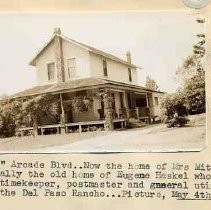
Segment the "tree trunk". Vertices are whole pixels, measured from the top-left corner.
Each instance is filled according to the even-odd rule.
[[[105,129],[106,131],[111,130],[113,130],[114,129],[113,124],[113,116],[112,103],[111,99],[112,101],[110,94],[106,89],[103,95],[104,106],[105,122]]]
[[[62,94],[60,92],[60,98],[61,108],[60,123],[61,130],[61,134],[65,134],[65,114],[63,102]]]
[[[34,137],[38,136],[38,128],[37,117],[35,114],[33,117],[33,129]]]

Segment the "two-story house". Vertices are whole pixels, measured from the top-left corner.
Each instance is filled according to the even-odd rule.
[[[131,63],[131,57],[130,52],[126,52],[126,61],[110,54],[68,38],[61,34],[60,28],[56,28],[52,37],[48,42],[36,55],[29,64],[36,68],[37,81],[38,86],[32,88],[18,93],[11,97],[17,98],[40,95],[41,94],[56,94],[61,98],[61,103],[66,105],[63,107],[71,107],[68,110],[64,108],[62,113],[65,123],[66,132],[77,125],[81,130],[89,125],[104,125],[106,119],[105,112],[106,107],[103,98],[99,97],[101,92],[106,90],[110,97],[113,98],[112,105],[112,119],[114,127],[120,125],[125,127],[127,119],[146,120],[150,121],[160,114],[159,103],[163,93],[144,88],[138,85],[138,67]],[[92,97],[92,106],[88,109],[81,112],[77,112],[72,108],[71,101],[77,96],[83,96],[88,98]],[[49,125],[53,126],[51,122],[45,122],[46,125],[40,125],[40,128],[48,128]]]

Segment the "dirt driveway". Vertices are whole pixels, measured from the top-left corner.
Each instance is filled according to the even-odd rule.
[[[206,147],[206,123],[205,114],[201,115],[193,116],[190,117],[191,121],[188,126],[181,128],[167,128],[165,124],[150,125],[142,128],[108,132],[90,132],[78,134],[55,135],[43,136],[38,136],[37,139],[31,137],[0,139],[0,152],[11,152],[54,153],[70,153],[72,152],[77,153],[81,152],[85,153],[90,152],[96,153],[103,152],[165,152],[188,151],[198,151]]]
[[[179,128],[167,128],[165,124],[152,125],[146,128],[135,129],[120,131],[113,132],[107,135],[101,136],[83,141],[75,142],[69,145],[50,147],[35,151],[38,152],[68,152],[96,152],[94,153],[103,152],[165,152],[188,151],[198,151],[204,149],[206,145],[206,124],[205,115],[197,115],[199,116],[190,117],[191,121],[189,125],[185,127]]]

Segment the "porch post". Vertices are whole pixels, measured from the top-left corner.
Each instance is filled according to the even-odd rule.
[[[151,113],[149,103],[149,98],[147,92],[146,94],[146,99],[148,111],[149,114],[147,115],[149,115],[148,118],[149,121],[148,121],[150,125],[152,122],[151,117]]]
[[[105,121],[105,130],[112,130],[114,129],[113,122],[112,107],[112,103],[110,94],[108,90],[104,90],[103,99],[104,103],[104,107]]]
[[[146,94],[146,102],[148,108],[149,106],[149,100],[147,92]]]
[[[136,110],[136,114],[137,120],[139,120],[139,116],[140,118],[139,113],[139,108],[137,107],[134,109]]]
[[[34,137],[38,136],[38,121],[37,123],[38,119],[37,121],[37,116],[35,115],[32,116],[33,120],[33,127]]]
[[[126,109],[126,113],[127,123],[129,120],[129,111],[128,100],[126,95],[126,91],[125,93],[124,91],[123,96],[124,108]]]
[[[60,122],[61,130],[61,134],[64,134],[65,132],[65,114],[64,110],[63,101],[62,95],[60,92],[60,97],[61,111]]]

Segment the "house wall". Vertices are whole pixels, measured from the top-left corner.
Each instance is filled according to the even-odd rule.
[[[135,68],[131,68],[130,66],[132,73],[132,82],[129,81],[128,68],[129,66],[123,64],[112,60],[110,59],[106,59],[107,63],[107,66],[108,76],[104,76],[103,67],[103,57],[99,55],[93,54],[95,53],[90,53],[90,61],[91,75],[92,77],[96,77],[103,78],[116,81],[134,84],[137,84],[138,82],[137,71]]]
[[[73,122],[77,122],[90,121],[100,120],[100,116],[98,110],[99,109],[101,109],[101,103],[99,98],[94,97],[93,100],[93,105],[91,109],[87,112],[81,113],[75,113],[73,110],[72,114],[72,118]],[[120,94],[120,93],[115,91],[114,93],[115,105],[116,112],[118,115],[119,117],[119,109],[121,109]]]
[[[103,57],[90,52],[87,50],[77,45],[62,39],[63,55],[64,61],[65,81],[82,78],[87,78],[94,77],[103,78],[115,81],[123,82],[131,84],[138,84],[138,79],[137,72],[136,68],[133,68],[119,62],[114,61],[110,59],[106,59],[107,65],[108,76],[104,76],[103,67]],[[37,80],[38,85],[43,85],[57,82],[57,73],[55,69],[55,79],[52,81],[48,81],[47,64],[52,62],[56,63],[54,44],[53,40],[46,48],[41,55],[37,58],[36,62],[36,66]],[[68,73],[67,64],[67,60],[71,58],[76,58],[76,73],[74,77],[69,78]],[[129,79],[128,68],[130,68],[132,75],[132,80],[130,83]]]
[[[72,114],[72,118],[73,122],[78,122],[93,121],[98,120],[94,114],[94,109],[90,109],[88,112],[78,113],[77,113],[73,111]]]
[[[81,113],[77,113],[73,111],[72,112],[72,118],[73,122],[79,122],[90,121],[94,121],[99,120],[99,118],[98,109],[102,107],[100,107],[100,103],[99,99],[95,98],[93,98],[93,105],[90,109],[89,111]]]
[[[65,81],[67,81],[71,79],[75,79],[84,78],[90,77],[90,63],[89,52],[86,50],[76,45],[71,43],[64,40],[63,40],[62,44],[63,48],[64,67],[65,73]],[[51,42],[41,55],[37,58],[36,62],[36,66],[37,80],[38,85],[43,85],[57,82],[57,73],[55,69],[55,80],[53,81],[48,81],[47,66],[48,63],[55,62],[56,60],[54,48],[54,42]],[[68,77],[67,64],[67,59],[71,59],[69,58],[76,58],[76,73],[75,77],[70,78]]]
[[[65,81],[74,79],[85,78],[90,77],[90,62],[89,53],[87,50],[80,47],[65,40],[63,40],[63,55],[64,59],[65,75]],[[76,73],[75,77],[71,78],[68,78],[67,63],[67,59],[71,59],[69,58],[76,58]]]
[[[115,92],[114,95],[115,103],[115,107],[117,115],[119,116],[119,111],[121,108],[120,95],[120,93],[119,92]]]
[[[161,105],[160,107],[162,99],[164,96],[164,94],[163,93],[159,93],[153,92],[152,95],[151,100],[153,104],[153,105],[152,107],[154,116],[160,116],[161,114]],[[155,97],[159,98],[158,99],[158,103],[160,104],[156,105],[155,102]]]
[[[36,63],[36,72],[37,84],[39,85],[43,85],[52,83],[56,82],[57,75],[55,70],[55,80],[53,81],[48,81],[47,66],[48,63],[55,62],[55,57],[54,44],[55,43],[51,42],[41,55],[37,58]]]

